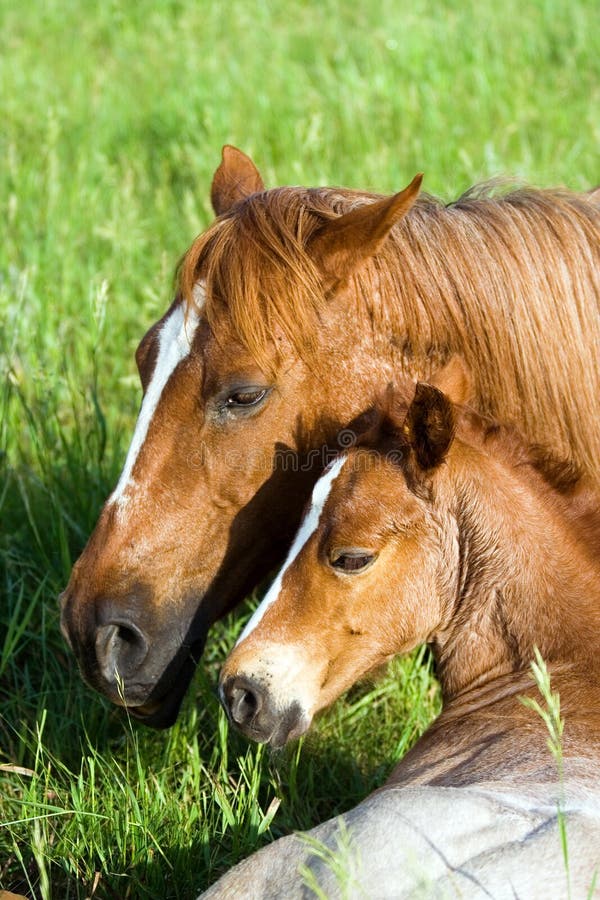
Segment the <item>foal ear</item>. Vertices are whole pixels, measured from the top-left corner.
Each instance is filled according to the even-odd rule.
[[[454,403],[460,405],[471,402],[473,398],[473,380],[471,371],[461,356],[453,355],[444,366],[436,371],[430,379],[430,383],[441,391]]]
[[[449,398],[435,386],[417,382],[415,395],[406,415],[403,431],[414,453],[417,464],[423,470],[432,470],[442,463],[451,445],[455,431],[455,421],[453,405]]]
[[[224,145],[222,152],[222,161],[214,175],[211,188],[211,200],[213,208],[217,216],[221,215],[229,211],[231,207],[251,194],[264,190],[264,184],[258,170],[251,159],[240,150],[230,145]]]
[[[416,201],[424,175],[418,173],[410,184],[402,191],[392,196],[367,204],[362,205],[326,223],[310,242],[309,250],[315,262],[324,274],[326,287],[331,288],[346,280],[359,265],[378,251],[387,237],[392,227],[406,215]]]

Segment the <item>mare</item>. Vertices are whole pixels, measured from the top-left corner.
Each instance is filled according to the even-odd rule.
[[[571,447],[577,463],[596,477],[600,463],[600,368],[600,208],[597,197],[563,191],[520,189],[497,196],[476,188],[449,205],[419,193],[420,177],[392,198],[344,189],[287,187],[267,190],[251,159],[227,146],[211,187],[217,220],[193,244],[180,265],[179,290],[167,313],[144,335],[136,354],[143,390],[141,409],[123,470],[62,596],[62,628],[88,682],[118,704],[123,693],[133,716],[158,727],[173,723],[211,624],[245,597],[283,559],[312,488],[337,443],[336,436],[370,405],[377,389],[401,370],[422,379],[454,353],[462,354],[473,373],[476,408],[519,424],[531,440],[545,443],[564,455]]]
[[[425,641],[432,647],[443,695],[443,713],[396,767],[386,785],[351,811],[307,833],[326,847],[317,853],[299,835],[282,838],[233,869],[207,893],[206,897],[298,897],[310,894],[297,867],[308,866],[325,896],[415,897],[586,897],[600,865],[600,496],[573,467],[528,444],[515,432],[464,406],[455,406],[447,394],[462,399],[464,381],[453,362],[437,379],[439,387],[420,383],[407,404],[407,389],[397,390],[360,445],[339,456],[316,484],[309,508],[283,567],[222,669],[219,690],[230,719],[250,737],[277,746],[307,731],[313,716],[366,672]],[[540,714],[520,702],[520,695],[542,702],[529,670],[536,645],[546,662],[564,717],[562,776],[547,746],[548,732]],[[347,883],[339,885],[326,857],[344,846]],[[559,805],[568,845],[568,864],[561,853]]]

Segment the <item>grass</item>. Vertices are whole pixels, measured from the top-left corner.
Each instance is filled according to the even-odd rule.
[[[522,704],[537,714],[543,721],[548,733],[547,746],[556,763],[560,794],[557,805],[557,818],[559,835],[567,882],[567,895],[570,900],[571,896],[570,873],[566,819],[565,817],[563,740],[564,722],[560,713],[560,693],[552,691],[549,671],[539,649],[534,647],[534,659],[531,664],[532,673],[544,705],[534,698],[526,696],[519,697]]]
[[[560,791],[557,803],[557,818],[558,830],[567,883],[567,896],[568,900],[572,897],[567,822],[565,811],[563,736],[565,723],[560,710],[560,697],[558,692],[552,691],[550,674],[539,649],[535,646],[531,669],[542,700],[542,704],[536,698],[524,696],[519,698],[522,704],[537,714],[543,721],[548,734],[547,746],[556,763],[558,782]],[[598,872],[596,868],[591,876],[587,899],[592,898],[595,894]]]
[[[27,5],[1,0],[0,242],[0,887],[39,897],[189,898],[262,842],[345,809],[378,785],[435,713],[437,699],[426,657],[398,662],[380,682],[357,687],[322,718],[308,740],[275,757],[229,733],[215,698],[216,673],[240,625],[239,615],[216,627],[178,722],[168,734],[154,734],[130,722],[83,686],[59,633],[56,598],[122,465],[140,396],[132,357],[136,342],[169,303],[175,262],[192,239],[211,219],[207,191],[223,142],[233,142],[254,155],[267,183],[335,183],[392,191],[405,185],[417,170],[426,172],[426,189],[451,199],[476,180],[507,173],[537,184],[584,188],[599,182],[600,12],[596,2],[487,0],[345,3],[328,0],[232,0],[227,5],[200,0],[87,0],[35,0]]]

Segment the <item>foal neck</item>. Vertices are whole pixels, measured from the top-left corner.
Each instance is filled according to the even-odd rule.
[[[514,465],[471,447],[448,460],[449,479],[460,485],[453,498],[459,545],[457,591],[448,619],[434,637],[434,647],[444,699],[450,700],[512,673],[527,673],[537,645],[545,661],[556,671],[575,670],[595,679],[600,673],[600,562],[591,542],[587,540],[570,503],[554,489],[529,465]],[[589,515],[585,523],[589,531]]]

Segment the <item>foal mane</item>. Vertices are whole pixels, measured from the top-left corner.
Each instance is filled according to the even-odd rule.
[[[464,404],[453,404],[457,438],[498,458],[521,475],[538,493],[542,502],[551,504],[567,520],[595,558],[600,558],[600,493],[595,485],[571,458],[563,458],[541,444],[529,442],[516,426],[503,423]],[[414,480],[409,458],[410,450],[404,427],[413,392],[413,384],[403,381],[378,397],[368,427],[358,438],[357,446],[398,461],[410,485]],[[395,457],[394,451],[400,451]]]
[[[600,207],[593,197],[557,190],[515,189],[499,195],[497,183],[475,187],[450,205],[422,194],[405,218],[392,231],[377,255],[358,269],[352,279],[358,300],[355,314],[365,316],[385,346],[397,355],[397,365],[422,378],[453,353],[461,354],[474,376],[478,409],[523,423],[523,410],[538,411],[529,428],[533,438],[547,444],[551,437],[565,455],[569,449],[588,471],[597,472],[600,441],[594,422],[597,412],[596,378],[590,376],[600,348]],[[358,205],[372,202],[380,196],[345,189],[284,187],[254,194],[237,204],[195,240],[179,266],[180,289],[187,303],[193,303],[193,285],[202,277],[206,286],[205,314],[212,325],[225,311],[235,333],[261,366],[269,371],[274,336],[283,333],[301,357],[310,356],[326,303],[321,278],[308,250],[311,237],[329,220]],[[571,399],[562,384],[578,385]]]
[[[474,432],[480,444],[500,454],[512,468],[521,472],[532,486],[536,486],[543,502],[549,503],[560,511],[563,517],[568,521],[595,559],[600,559],[600,493],[597,486],[571,457],[564,458],[541,444],[528,442],[522,433],[513,425],[501,424],[490,417],[481,414],[469,407],[459,407],[459,422],[468,429],[471,436]]]

